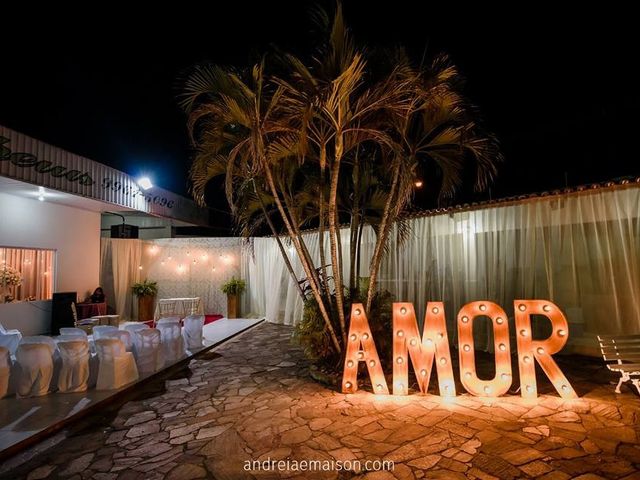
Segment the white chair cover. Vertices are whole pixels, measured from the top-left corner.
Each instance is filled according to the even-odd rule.
[[[153,373],[162,368],[164,362],[161,353],[161,335],[160,330],[148,328],[146,329],[139,329],[134,332],[134,342],[135,346],[134,353],[139,372],[146,374]]]
[[[11,361],[9,349],[5,347],[0,347],[0,398],[4,397],[8,393],[9,381],[11,369]]]
[[[113,326],[109,325],[96,325],[98,326],[94,326],[92,332],[94,341],[103,338],[103,334],[107,332],[117,331],[118,327]]]
[[[157,327],[161,333],[162,355],[164,361],[164,365],[169,365],[176,362],[185,355],[184,341],[181,334],[181,329],[179,320],[174,320],[165,322],[159,321]],[[168,319],[160,319],[164,321]]]
[[[169,323],[179,322],[180,321],[180,317],[176,316],[172,316],[170,317],[159,318],[161,319],[157,320],[156,325],[160,324]]]
[[[18,347],[16,354],[16,358],[19,365],[19,372],[17,381],[16,394],[17,398],[22,398],[46,395],[48,393],[53,375],[54,368],[53,357],[53,351],[51,347],[48,343],[39,343],[23,342]]]
[[[132,351],[133,346],[131,333],[125,330],[118,330],[113,331],[109,331],[102,333],[100,338],[117,338],[121,340],[125,346],[126,351]]]
[[[60,336],[84,336],[86,339],[88,335],[85,330],[75,327],[63,327],[59,329],[60,331]]]
[[[139,346],[138,335],[137,337],[136,332],[142,330],[151,328],[146,324],[141,322],[139,323],[134,323],[128,324],[124,326],[124,330],[128,331],[131,335],[132,347],[132,351],[137,360],[136,351]]]
[[[50,384],[50,391],[54,391],[57,387],[59,373],[61,369],[62,363],[56,341],[53,337],[44,335],[37,335],[33,336],[26,336],[21,339],[20,344],[46,344],[52,352],[53,368],[53,375]]]
[[[62,362],[62,366],[58,380],[58,390],[63,393],[70,392],[79,392],[87,390],[90,371],[89,368],[89,344],[86,338],[82,339],[75,336],[67,336],[68,339],[63,339],[58,342],[58,346]]]
[[[184,326],[182,331],[186,346],[188,350],[203,348],[203,329],[205,318],[203,315],[189,315],[183,319]]]
[[[96,341],[96,347],[99,359],[99,366],[97,382],[96,386],[97,390],[108,390],[117,389],[125,385],[135,381],[139,378],[135,360],[131,352],[126,352],[125,346],[120,339],[114,338],[101,338]]]
[[[123,329],[131,333],[132,337],[134,337],[134,332],[139,330],[151,328],[145,323],[141,322],[137,323],[132,323],[124,325]],[[134,339],[134,345],[135,343],[135,337]]]
[[[14,329],[10,330],[6,330],[0,323],[0,347],[4,347],[8,349],[11,355],[15,355],[18,346],[22,337],[21,333],[17,330]]]

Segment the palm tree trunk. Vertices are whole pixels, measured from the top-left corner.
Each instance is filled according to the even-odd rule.
[[[299,227],[299,220],[295,212],[294,207],[289,199],[286,194],[283,193],[284,205],[287,209],[291,218],[291,225],[293,226],[293,230],[299,239],[303,252],[305,258],[309,265],[314,266],[314,262],[306,245],[302,237],[302,234]],[[313,277],[317,285],[321,284],[319,275],[316,269],[312,267]],[[280,183],[280,191],[284,192],[285,190],[284,186]]]
[[[254,190],[259,201],[263,213],[270,229],[275,238],[287,269],[294,282],[295,283],[300,296],[303,301],[306,299],[302,288],[298,280],[287,253],[276,229],[265,206],[261,196],[257,190],[255,183],[255,180],[252,180]]]
[[[356,257],[356,261],[355,259],[356,265],[356,290],[359,291],[360,283],[360,279],[361,257],[361,245],[362,235],[364,227],[364,223],[362,221],[359,225],[357,234]]]
[[[356,153],[353,170],[354,188],[354,200],[351,211],[350,234],[350,278],[349,282],[350,298],[354,300],[357,288],[356,264],[357,239],[359,222],[359,205],[360,195],[359,160],[357,152]]]
[[[325,201],[324,194],[326,179],[325,167],[326,161],[326,152],[325,148],[322,148],[321,153],[320,172],[319,212],[319,228],[318,232],[319,238],[319,246],[320,262],[322,281],[322,286],[325,291],[326,298],[328,298],[331,306],[333,303],[330,293],[326,266],[327,264],[324,246],[325,224],[325,214],[324,207]]]
[[[342,349],[334,328],[315,279],[312,273],[313,268],[309,264],[301,246],[301,238],[296,235],[286,212],[279,197],[279,196],[272,173],[268,164],[264,170],[270,189],[279,212],[295,247],[304,270],[307,276],[314,297],[317,303],[331,339],[337,352],[342,354]]]
[[[329,208],[329,220],[330,242],[334,281],[335,287],[336,307],[338,311],[338,315],[343,339],[346,344],[346,329],[344,311],[344,294],[342,282],[341,262],[338,258],[338,234],[337,199],[337,194],[340,160],[340,149],[336,145],[336,152],[334,164],[331,173],[330,192],[328,210]]]
[[[396,159],[391,189],[385,205],[377,237],[374,251],[370,265],[370,281],[367,296],[366,312],[370,312],[373,297],[376,289],[377,277],[388,236],[390,224],[389,219],[392,208],[398,187],[400,168],[401,162]]]

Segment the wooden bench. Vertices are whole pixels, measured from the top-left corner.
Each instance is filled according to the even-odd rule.
[[[620,387],[622,383],[630,381],[636,388],[640,395],[640,335],[598,335],[598,340],[603,358],[608,368],[613,372],[620,373],[621,377],[615,390],[616,393],[621,393]]]

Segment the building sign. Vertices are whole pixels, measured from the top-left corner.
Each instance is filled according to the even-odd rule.
[[[44,187],[97,200],[130,209],[199,225],[209,225],[208,210],[197,206],[193,201],[157,187],[147,191],[140,189],[136,182],[129,175],[81,156],[75,155],[0,126],[0,175]]]
[[[512,376],[508,318],[501,306],[489,301],[475,301],[467,304],[459,311],[457,321],[460,380],[466,390],[474,396],[497,397],[507,392],[512,384]],[[393,303],[393,394],[405,396],[408,392],[408,368],[412,365],[420,391],[426,394],[434,363],[437,372],[440,395],[451,397],[456,395],[452,363],[442,302],[428,302],[426,311],[423,331],[421,336],[413,305],[409,303]],[[537,386],[535,372],[535,362],[539,364],[562,398],[577,398],[577,395],[551,355],[560,351],[568,341],[568,323],[564,315],[556,305],[546,300],[514,300],[514,307],[519,369],[522,398],[537,398]],[[364,361],[375,393],[385,394],[389,392],[366,315],[362,304],[353,304],[343,374],[342,393],[354,393],[357,389],[357,376],[359,363]],[[495,375],[493,379],[481,380],[476,374],[473,334],[473,321],[480,316],[488,316],[492,320],[495,354]],[[532,340],[531,315],[540,315],[548,318],[552,326],[551,336],[543,340]]]

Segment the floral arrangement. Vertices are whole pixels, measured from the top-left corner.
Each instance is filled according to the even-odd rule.
[[[22,282],[22,278],[19,271],[14,268],[10,266],[5,264],[0,267],[0,287],[15,286],[19,286]]]

